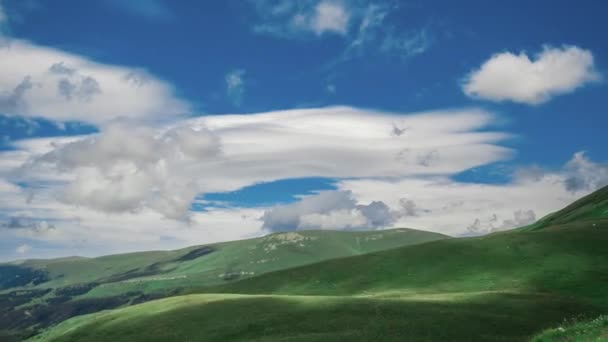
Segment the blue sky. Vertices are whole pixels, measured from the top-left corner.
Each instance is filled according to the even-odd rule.
[[[75,254],[98,254],[147,248],[165,248],[259,235],[280,229],[379,229],[404,225],[454,234],[478,234],[527,223],[608,182],[605,99],[607,93],[608,43],[602,37],[608,26],[603,17],[608,5],[597,1],[520,1],[493,3],[485,1],[399,1],[377,0],[226,1],[218,2],[143,0],[134,1],[4,0],[0,3],[0,49],[4,82],[0,82],[1,222],[5,247],[0,259]],[[147,244],[135,244],[143,235],[150,239]],[[130,230],[122,226],[155,226]]]

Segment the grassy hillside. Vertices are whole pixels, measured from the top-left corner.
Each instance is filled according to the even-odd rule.
[[[522,341],[545,329],[556,326],[566,318],[583,316],[594,317],[608,310],[608,224],[596,221],[573,223],[545,230],[497,234],[476,238],[450,239],[358,256],[338,259],[266,274],[229,284],[200,290],[216,294],[195,294],[156,301],[125,309],[101,313],[65,322],[38,338],[51,341],[99,341],[108,340],[127,341],[204,340],[323,341],[340,340],[457,341]]]
[[[544,331],[533,339],[533,342],[557,342],[561,341],[576,342],[603,342],[608,341],[608,316],[601,316],[592,320],[584,321],[566,325]]]
[[[114,255],[95,258],[66,258],[50,260],[30,260],[3,266],[9,266],[34,271],[38,277],[43,273],[46,279],[37,281],[37,288],[54,288],[78,284],[97,282],[105,285],[129,281],[145,283],[163,282],[171,278],[177,279],[195,277],[199,284],[222,284],[227,278],[237,279],[266,272],[320,261],[338,257],[357,255],[392,248],[447,238],[445,235],[429,232],[410,229],[394,229],[385,231],[357,232],[313,231],[278,233],[259,238],[221,243],[203,246],[196,246],[174,251],[156,251]],[[166,279],[158,279],[161,274]],[[146,289],[146,285],[139,288]]]
[[[590,221],[582,223],[573,223],[535,232],[513,232],[473,238],[451,239],[353,257],[326,261],[322,263],[275,272],[219,287],[205,290],[215,292],[246,293],[349,295],[408,293],[432,293],[513,290],[528,292],[549,292],[589,299],[608,308],[608,229],[608,221]]]
[[[179,296],[116,310],[97,313],[68,320],[34,339],[38,341],[147,341],[192,340],[221,341],[231,340],[282,341],[524,341],[569,319],[589,319],[608,312],[608,223],[604,216],[604,207],[608,194],[605,188],[542,220],[537,226],[472,238],[446,239],[355,256],[334,259],[272,272],[234,282],[182,290]],[[589,337],[602,337],[606,329],[595,322],[592,329],[572,327],[571,332],[587,331]],[[556,336],[554,330],[547,330],[536,339]]]
[[[395,229],[386,231],[360,232],[310,231],[273,234],[260,238],[199,246],[173,251],[157,251],[114,255],[97,258],[82,258],[76,257],[51,260],[32,260],[0,265],[0,331],[25,332],[59,322],[73,316],[165,297],[189,288],[223,284],[269,272],[312,263],[333,258],[355,255],[446,238],[445,235],[409,229]]]
[[[606,186],[578,200],[563,209],[548,215],[535,223],[529,226],[521,228],[524,230],[536,230],[545,228],[551,226],[557,226],[573,222],[581,222],[588,220],[608,219],[608,186]]]
[[[77,342],[96,341],[291,341],[517,341],[525,339],[536,331],[539,326],[545,327],[567,315],[575,314],[590,309],[578,303],[559,298],[503,293],[459,295],[415,296],[398,298],[382,298],[334,296],[198,295],[173,297],[119,310],[108,311],[71,319],[31,341]]]

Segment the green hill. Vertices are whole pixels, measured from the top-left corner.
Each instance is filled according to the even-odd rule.
[[[219,285],[265,273],[335,258],[355,255],[447,238],[446,235],[410,229],[396,229],[391,230],[364,232],[308,231],[271,234],[260,238],[193,247],[172,251],[157,251],[114,255],[95,258],[85,258],[75,257],[50,260],[30,260],[5,264],[0,264],[0,338],[3,331],[13,334],[17,332],[27,335],[37,330],[74,316],[151,300],[173,295],[185,289],[204,286]]]
[[[33,339],[48,341],[160,341],[185,340],[225,341],[229,340],[256,341],[525,341],[544,330],[559,325],[564,319],[585,317],[592,318],[608,312],[608,221],[599,216],[592,217],[581,215],[576,219],[560,221],[543,229],[517,230],[473,238],[447,239],[356,256],[341,258],[264,274],[232,283],[183,291],[184,295],[117,310],[102,312],[69,320]],[[567,217],[573,211],[592,213],[607,197],[603,189],[553,218]]]
[[[528,230],[536,230],[551,226],[556,226],[574,222],[581,222],[588,220],[608,219],[608,186],[606,186],[576,201],[563,209],[548,215],[530,226],[524,227],[521,229]]]

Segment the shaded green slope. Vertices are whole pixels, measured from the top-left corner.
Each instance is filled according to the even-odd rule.
[[[573,223],[554,229],[531,232],[515,232],[507,234],[495,234],[474,238],[451,239],[353,257],[338,259],[267,274],[230,284],[205,290],[211,292],[241,293],[341,295],[394,293],[431,293],[500,290],[504,289],[531,292],[548,292],[588,299],[608,309],[608,226],[608,222],[589,221],[584,223]]]
[[[593,309],[572,301],[547,296],[500,293],[482,293],[463,296],[444,297],[372,298],[350,297],[221,295],[192,295],[169,298],[123,309],[109,311],[72,319],[37,337],[33,341],[65,342],[132,341],[348,341],[520,341],[528,339],[534,332],[552,325],[566,315],[573,315]]]

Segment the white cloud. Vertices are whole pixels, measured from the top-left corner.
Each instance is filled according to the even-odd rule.
[[[71,175],[70,180],[61,188],[60,198],[67,203],[84,206],[106,212],[136,212],[146,208],[152,208],[168,217],[178,219],[186,217],[192,198],[205,189],[197,186],[190,169],[201,164],[213,162],[220,155],[218,138],[200,125],[196,127],[177,126],[161,132],[150,129],[121,124],[112,124],[104,129],[103,133],[57,146],[49,152],[40,155],[26,164],[24,170],[30,170]]]
[[[298,201],[290,204],[275,206],[265,211],[262,217],[263,228],[273,231],[281,231],[315,229],[353,230],[364,229],[375,229],[392,226],[400,218],[408,216],[416,216],[419,211],[413,201],[402,199],[399,206],[394,209],[389,208],[383,201],[372,201],[366,204],[358,202],[353,196],[352,192],[347,190],[339,190],[337,191],[324,191],[311,195],[304,196]]]
[[[599,188],[608,185],[608,165],[593,162],[586,156],[584,152],[578,152],[573,157],[565,166],[565,173],[566,177],[565,182],[566,189],[573,192],[586,191],[591,191]]]
[[[352,10],[345,2],[337,0],[317,0],[313,1],[257,1],[253,2],[262,20],[253,27],[255,32],[283,37],[311,34],[318,36],[329,34],[346,35],[352,15]]]
[[[308,26],[318,35],[320,35],[326,32],[330,32],[340,34],[346,34],[350,18],[350,14],[342,3],[334,1],[322,1],[317,4],[314,10],[314,15],[309,20]]]
[[[477,218],[467,227],[467,231],[472,234],[480,234],[499,231],[529,225],[537,221],[536,213],[532,210],[518,210],[513,213],[512,218],[505,218],[501,220],[498,215],[494,213],[487,217]]]
[[[392,224],[396,215],[382,201],[374,201],[368,204],[361,204],[354,200],[350,191],[324,191],[317,194],[306,196],[297,202],[290,204],[277,206],[265,211],[262,219],[264,223],[263,227],[271,231],[282,231],[312,229],[369,229],[388,226]]]
[[[506,100],[529,104],[538,104],[548,101],[555,96],[572,92],[576,89],[590,82],[599,80],[600,76],[595,69],[593,56],[590,51],[574,46],[565,46],[560,48],[546,47],[532,59],[524,52],[517,55],[509,52],[495,54],[478,69],[471,72],[466,78],[463,85],[463,90],[467,96],[495,101],[502,101]]]
[[[446,177],[430,177],[411,176],[395,179],[351,179],[338,181],[338,191],[333,191],[334,200],[322,201],[315,199],[311,209],[288,214],[285,223],[295,216],[299,220],[298,229],[356,229],[374,227],[370,220],[377,222],[382,218],[389,219],[386,224],[376,224],[375,227],[407,227],[425,229],[453,235],[471,234],[467,227],[476,224],[475,232],[479,234],[528,223],[564,206],[593,189],[571,192],[566,188],[565,179],[573,175],[565,168],[555,171],[544,171],[533,177],[518,177],[510,184],[494,185],[455,182]],[[29,199],[28,190],[0,180],[0,218],[5,217],[0,226],[0,240],[7,242],[15,241],[15,247],[27,241],[38,241],[31,257],[48,257],[74,254],[97,255],[147,249],[170,248],[259,236],[270,230],[263,228],[264,214],[278,208],[211,208],[207,211],[191,213],[189,221],[166,220],[162,214],[150,208],[142,208],[138,213],[124,212],[109,214],[82,206],[77,207],[57,201],[50,191],[43,189],[33,199]],[[18,257],[5,250],[0,252],[0,259],[5,260]],[[363,208],[369,208],[374,201],[384,204],[365,214]],[[391,214],[386,216],[385,205]],[[10,222],[14,229],[7,229]],[[344,200],[345,193],[350,195]]]
[[[353,229],[395,227],[422,228],[455,235],[467,233],[467,228],[479,220],[475,230],[480,233],[519,224],[560,208],[603,183],[607,167],[578,154],[562,169],[555,171],[520,172],[514,182],[502,186],[455,182],[448,177],[463,170],[510,158],[513,151],[498,144],[510,135],[484,129],[495,120],[492,114],[475,109],[397,114],[343,107],[331,107],[239,115],[212,115],[182,121],[156,129],[121,123],[103,125],[101,133],[87,136],[22,140],[16,144],[17,150],[0,152],[0,194],[0,238],[17,244],[39,240],[75,254],[86,246],[87,254],[95,254],[153,248],[167,248],[254,236],[280,228],[282,221],[287,229]],[[338,191],[330,192],[333,200],[321,201],[321,195],[310,196],[287,208],[210,208],[204,212],[190,212],[189,207],[199,193],[230,191],[261,182],[311,176],[337,178]],[[53,252],[36,244],[35,256],[49,256]],[[28,187],[19,187],[5,180],[24,182]],[[584,185],[573,188],[569,184],[571,178]]]
[[[189,109],[186,103],[176,98],[170,85],[141,70],[125,67],[98,63],[83,57],[55,49],[38,46],[23,40],[10,40],[8,44],[0,49],[0,110],[4,113],[29,117],[42,117],[60,121],[73,120],[101,124],[120,118],[143,120],[167,120],[186,114]]]
[[[41,139],[25,140],[18,143],[19,152],[4,152],[7,168],[23,163],[23,167],[5,171],[15,181],[47,184],[44,191],[51,191],[64,202],[111,213],[153,210],[173,219],[186,219],[191,201],[199,193],[229,191],[261,182],[290,178],[317,176],[337,178],[354,177],[398,177],[428,175],[445,175],[511,157],[511,150],[496,144],[509,136],[502,132],[477,132],[492,121],[492,114],[477,110],[417,113],[405,115],[366,111],[345,107],[326,108],[284,111],[254,114],[207,116],[189,120],[158,130],[126,124],[114,124],[104,127],[101,133],[89,136],[66,139]],[[395,126],[405,130],[402,135],[394,135]]]
[[[19,254],[26,254],[32,250],[32,248],[30,245],[26,244],[22,244],[16,248],[16,252]]]
[[[245,70],[240,69],[236,69],[231,71],[225,76],[226,90],[227,95],[234,105],[239,106],[241,103],[244,92],[245,82]]]
[[[553,211],[560,209],[577,199],[603,186],[608,185],[608,166],[592,162],[581,153],[577,154],[559,170],[550,170],[536,169],[532,172],[516,172],[512,183],[502,184],[485,184],[457,182],[445,177],[433,177],[429,178],[411,177],[393,180],[371,179],[342,180],[338,184],[340,190],[351,191],[355,199],[363,202],[375,200],[381,200],[392,208],[404,207],[403,198],[415,201],[415,215],[404,215],[392,225],[396,227],[411,227],[430,230],[453,235],[459,235],[473,232],[478,234],[507,229],[529,224]],[[578,184],[573,188],[572,183]]]

